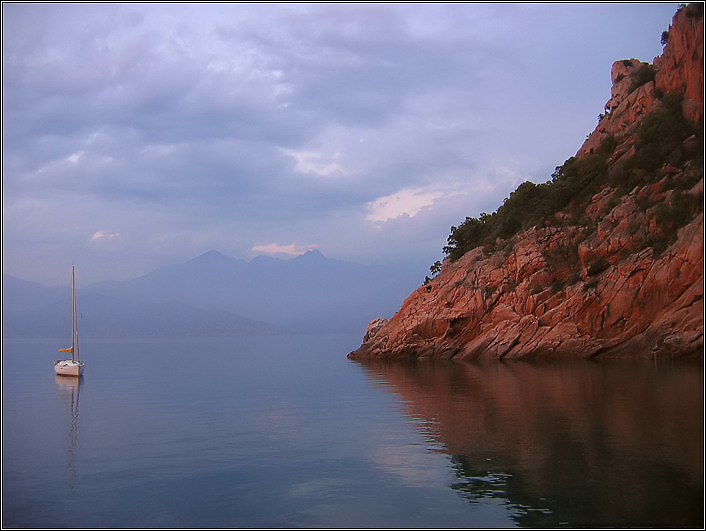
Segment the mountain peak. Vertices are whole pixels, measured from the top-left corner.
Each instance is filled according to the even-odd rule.
[[[199,261],[204,260],[219,260],[225,259],[229,258],[218,251],[214,250],[210,250],[194,259]]]
[[[187,264],[190,264],[204,266],[218,266],[224,264],[228,264],[234,261],[234,259],[223,254],[218,251],[214,250],[210,250],[188,261]]]
[[[326,258],[319,250],[313,249],[314,250],[309,250],[295,258],[297,260],[325,260]]]

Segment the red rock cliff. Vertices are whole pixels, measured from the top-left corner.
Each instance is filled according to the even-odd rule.
[[[627,136],[633,133],[641,117],[654,109],[658,101],[657,95],[673,92],[683,95],[682,107],[685,116],[693,121],[698,121],[703,115],[703,4],[690,4],[677,12],[668,31],[667,43],[662,55],[654,59],[652,65],[634,59],[617,61],[613,64],[611,71],[612,88],[611,97],[606,104],[604,117],[591,135],[580,149],[578,154],[583,154],[596,149],[609,134]]]
[[[605,173],[624,175],[630,186],[610,178],[586,205],[581,223],[572,223],[567,212],[558,212],[547,226],[522,231],[492,253],[479,246],[455,261],[445,260],[440,274],[411,294],[392,318],[371,323],[361,347],[348,355],[351,359],[378,358],[483,358],[606,357],[671,358],[703,356],[703,207],[687,211],[688,217],[670,232],[667,212],[685,214],[682,205],[703,203],[703,133],[683,139],[656,170],[642,163],[646,154],[638,153],[650,113],[664,112],[668,93],[672,101],[678,101],[683,116],[703,126],[703,5],[694,4],[680,9],[673,19],[664,53],[651,65],[634,60],[618,61],[612,66],[613,88],[603,119],[578,152],[578,158],[591,156],[611,139]]]

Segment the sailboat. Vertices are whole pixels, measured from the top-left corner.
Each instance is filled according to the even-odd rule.
[[[72,268],[71,278],[72,290],[72,343],[71,347],[65,348],[60,348],[59,352],[72,354],[70,359],[55,360],[55,371],[57,375],[66,376],[79,376],[83,374],[85,363],[80,361],[78,327],[78,318],[76,292],[75,271],[74,265]]]

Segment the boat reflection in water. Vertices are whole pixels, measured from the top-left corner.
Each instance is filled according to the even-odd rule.
[[[634,362],[537,364],[493,362],[489,363],[425,362],[410,363],[360,362],[371,380],[397,395],[403,412],[430,443],[444,446],[458,481],[450,487],[472,502],[490,498],[503,499],[517,525],[524,527],[644,527],[703,527],[703,367],[686,364],[657,364]]]
[[[70,490],[73,491],[73,487],[76,479],[76,469],[75,462],[78,437],[78,412],[80,388],[83,382],[83,375],[74,377],[61,375],[55,375],[55,383],[58,394],[62,402],[62,406],[69,412],[69,449],[68,453],[69,485]]]

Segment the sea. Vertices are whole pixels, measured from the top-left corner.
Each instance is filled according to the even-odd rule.
[[[2,528],[472,528],[613,527],[704,528],[704,396],[702,363],[634,361],[581,361],[554,363],[500,362],[353,362],[345,356],[360,345],[360,335],[322,334],[189,339],[83,339],[80,352],[87,366],[81,379],[54,375],[58,340],[4,340],[2,355]]]

